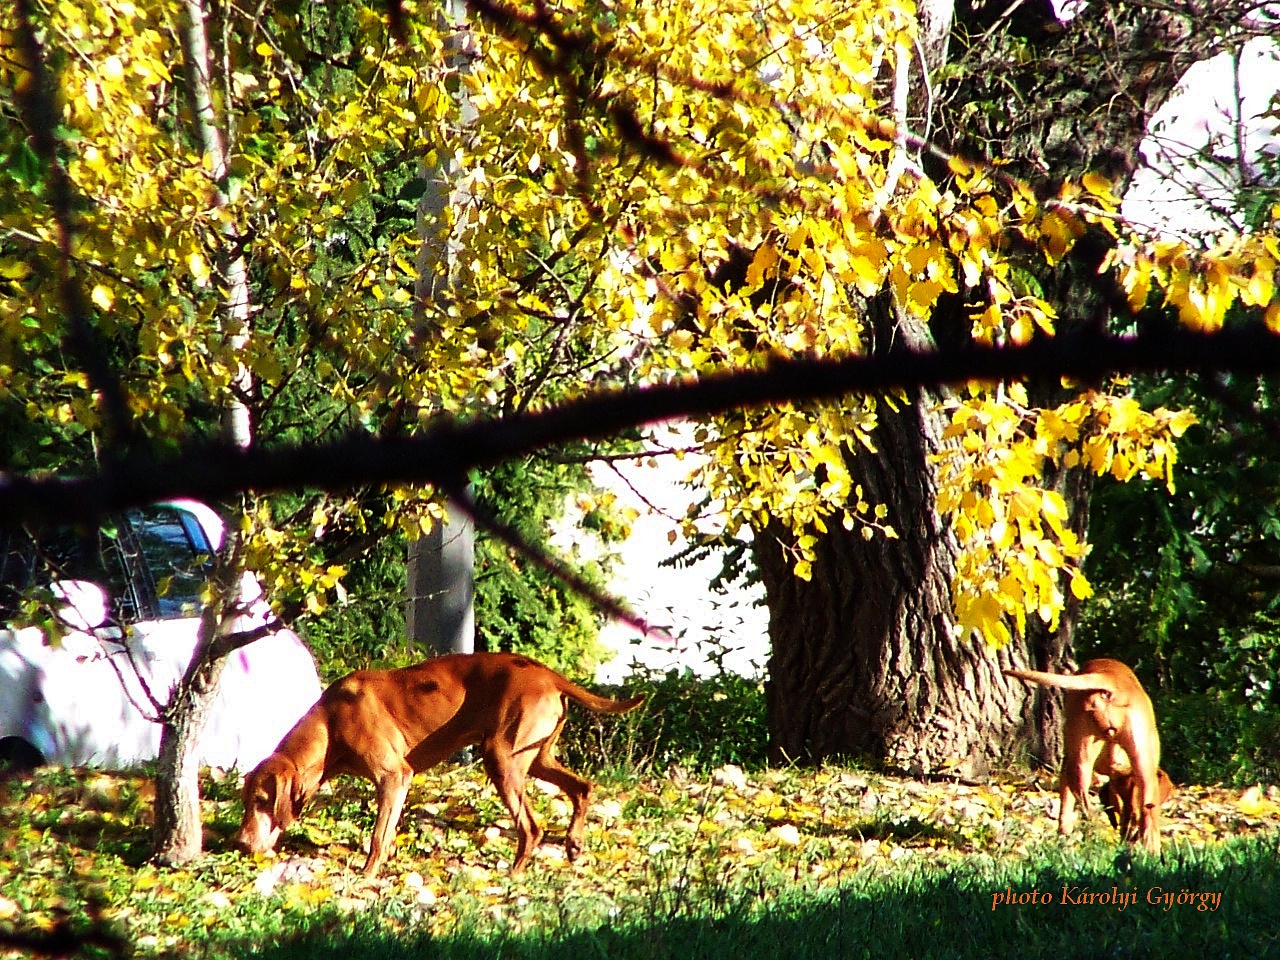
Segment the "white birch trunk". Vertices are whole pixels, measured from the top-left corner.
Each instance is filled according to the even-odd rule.
[[[184,0],[186,20],[181,31],[184,69],[196,140],[208,167],[214,191],[214,205],[221,209],[229,203],[227,188],[229,171],[226,139],[215,114],[212,95],[212,60],[209,51],[204,0]],[[245,260],[238,252],[222,263],[228,294],[223,313],[224,332],[233,351],[238,355],[248,343],[251,300]],[[223,439],[238,447],[248,447],[252,438],[249,408],[246,401],[253,384],[251,373],[238,359],[233,383],[234,394],[228,401],[223,412]],[[228,249],[236,249],[240,233],[233,222],[225,220],[221,229]]]
[[[408,553],[406,627],[410,644],[418,649],[441,653],[474,650],[474,529],[469,517],[450,503],[444,521],[438,521],[429,532],[410,545]],[[436,311],[459,295],[457,263],[468,229],[471,196],[466,173],[458,156],[440,149],[433,165],[424,164],[421,172],[426,188],[417,208],[417,228],[422,241],[418,255],[415,288],[415,339],[424,346],[440,334],[435,321]],[[455,78],[454,91],[458,129],[465,130],[475,119],[475,110],[460,81],[471,69],[475,40],[467,22],[465,4],[459,0],[443,0],[439,16],[452,32],[450,66]]]
[[[214,598],[202,617],[199,635],[190,666],[172,692],[162,714],[161,744],[156,776],[156,806],[152,856],[157,863],[174,866],[188,862],[202,853],[199,772],[199,745],[227,658],[214,654],[214,643],[237,605],[240,563],[238,552],[225,547],[217,565]],[[227,186],[229,171],[226,138],[214,111],[211,83],[212,71],[203,0],[184,0],[186,18],[181,31],[183,64],[195,135],[211,177],[214,206],[225,207],[229,201]],[[224,333],[234,353],[238,354],[248,342],[251,299],[244,257],[237,251],[220,264],[228,290],[223,310]],[[247,399],[253,381],[247,367],[237,362],[233,395],[224,406],[222,432],[225,442],[244,448],[253,439]],[[228,250],[236,249],[239,234],[234,224],[225,220],[221,231]]]

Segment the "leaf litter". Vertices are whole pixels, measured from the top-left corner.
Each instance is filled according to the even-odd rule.
[[[1045,775],[998,777],[984,784],[917,780],[853,768],[771,769],[751,773],[729,764],[701,778],[674,767],[665,776],[597,782],[590,810],[586,851],[571,864],[562,845],[570,807],[554,789],[535,784],[527,791],[546,836],[524,876],[509,876],[516,835],[507,812],[478,764],[443,766],[416,776],[398,831],[397,850],[376,878],[360,874],[374,817],[373,792],[366,782],[343,779],[326,787],[268,856],[243,857],[227,843],[241,816],[236,777],[205,782],[206,857],[183,869],[161,870],[145,863],[154,791],[145,776],[54,769],[0,786],[0,928],[48,930],[84,896],[85,883],[108,904],[106,914],[129,927],[140,954],[179,948],[195,928],[212,926],[229,914],[270,908],[304,914],[325,907],[345,912],[390,911],[399,923],[422,925],[432,933],[451,931],[467,909],[516,925],[553,912],[578,911],[607,917],[664,887],[675,895],[693,879],[712,876],[725,883],[762,876],[815,889],[832,886],[862,870],[892,870],[909,861],[945,867],[967,856],[1020,857],[1056,839],[1057,778]],[[1182,786],[1162,809],[1162,835],[1168,848],[1208,845],[1243,834],[1280,831],[1280,793],[1275,786],[1247,788]],[[1085,841],[1118,843],[1096,799],[1082,828]]]

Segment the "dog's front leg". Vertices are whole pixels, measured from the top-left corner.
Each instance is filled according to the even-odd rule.
[[[395,830],[402,812],[412,777],[412,769],[406,764],[399,769],[382,773],[377,780],[378,812],[370,844],[369,856],[363,869],[365,875],[372,876],[387,858],[394,844]]]
[[[1077,817],[1076,804],[1078,800],[1085,813],[1088,813],[1088,796],[1087,789],[1092,776],[1092,767],[1077,762],[1065,762],[1060,777],[1059,791],[1060,795],[1060,803],[1058,831],[1060,835],[1069,835],[1074,828]]]
[[[1158,768],[1154,771],[1142,770],[1141,784],[1136,784],[1132,792],[1133,812],[1135,822],[1132,827],[1134,839],[1140,838],[1146,848],[1150,853],[1158,855],[1160,851],[1159,820],[1159,773]]]
[[[1074,827],[1077,815],[1075,810],[1076,792],[1064,772],[1060,785],[1060,805],[1058,831],[1060,835],[1068,835]]]

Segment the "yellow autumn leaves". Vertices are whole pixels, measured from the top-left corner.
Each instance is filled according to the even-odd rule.
[[[1122,482],[1137,477],[1161,480],[1172,490],[1177,438],[1195,421],[1188,411],[1144,410],[1132,397],[1091,390],[1056,408],[1032,409],[1023,385],[1015,383],[992,392],[975,389],[948,403],[949,421],[943,432],[944,448],[939,457],[938,510],[949,517],[961,549],[952,590],[959,628],[1000,647],[1012,639],[1010,623],[1020,635],[1026,628],[1027,616],[1036,616],[1053,628],[1064,605],[1063,582],[1079,600],[1093,592],[1080,568],[1087,547],[1070,525],[1068,506],[1061,493],[1041,487],[1043,477],[1055,467],[1083,467],[1096,475],[1108,474]]]
[[[216,406],[231,392],[238,363],[270,387],[303,380],[375,430],[377,410],[478,415],[545,402],[553,372],[569,371],[553,396],[567,396],[600,378],[644,384],[767,365],[778,356],[846,357],[870,350],[869,301],[885,293],[903,331],[927,341],[927,325],[942,296],[960,295],[973,337],[987,344],[1021,344],[1055,332],[1060,318],[1034,282],[1034,268],[1060,263],[1090,223],[1120,239],[1107,264],[1137,310],[1162,298],[1193,329],[1215,330],[1234,306],[1256,309],[1280,329],[1275,287],[1280,244],[1272,234],[1223,239],[1208,249],[1128,233],[1110,183],[1092,174],[1046,198],[992,166],[953,159],[946,189],[927,177],[885,108],[893,78],[917,53],[913,8],[897,0],[693,0],[657,5],[641,0],[564,0],[545,9],[574,44],[562,50],[528,23],[471,20],[460,67],[458,38],[424,6],[409,4],[409,44],[393,45],[378,7],[359,9],[345,50],[325,72],[307,75],[296,34],[313,26],[284,11],[229,15],[217,112],[227,121],[232,171],[222,206],[174,106],[180,5],[174,0],[61,2],[42,10],[61,88],[69,174],[86,206],[75,249],[85,289],[102,325],[137,334],[127,386],[135,414],[156,434],[183,436],[193,399]],[[1088,591],[1078,571],[1083,549],[1066,524],[1062,500],[1039,486],[1046,464],[1085,464],[1093,473],[1170,480],[1183,421],[1102,389],[1054,409],[1034,409],[1019,386],[976,387],[950,408],[939,503],[965,549],[954,588],[962,626],[999,643],[1034,615],[1053,623],[1066,590]],[[836,523],[866,536],[896,536],[884,505],[866,501],[851,477],[849,458],[877,455],[872,438],[885,398],[853,396],[838,403],[737,412],[700,426],[708,460],[700,475],[731,530],[778,521],[793,531],[796,574],[809,575],[814,538]],[[29,266],[54,246],[45,205],[36,196],[5,210],[5,226],[30,248],[0,247],[0,359],[36,330],[57,341],[62,322],[55,291]],[[322,254],[350,240],[345,217],[367,207],[385,172],[410,160],[448,187],[444,211],[410,231],[379,237],[341,273]],[[255,284],[252,338],[237,354],[220,322],[227,224],[237,227]],[[29,393],[35,419],[93,418],[94,399],[8,377],[8,389]],[[414,302],[422,240],[444,236],[453,250],[442,295]],[[305,330],[324,355],[309,368],[283,329]],[[407,499],[401,504],[411,526],[430,517]],[[0,84],[16,86],[15,67],[0,63]]]
[[[408,388],[421,395],[436,381],[399,355],[413,322],[404,305],[416,237],[392,237],[353,268],[337,269],[325,250],[346,238],[343,213],[364,207],[382,186],[375,169],[398,151],[410,160],[420,139],[430,141],[441,115],[439,38],[430,22],[415,31],[415,43],[392,59],[382,14],[363,10],[347,69],[307,74],[302,23],[288,12],[215,11],[218,59],[212,70],[215,121],[228,151],[229,177],[215,183],[210,156],[201,154],[191,125],[179,35],[188,14],[179,0],[109,0],[89,5],[63,1],[36,5],[35,22],[57,90],[63,160],[77,204],[73,252],[75,272],[103,336],[127,351],[118,370],[138,430],[163,445],[206,435],[215,424],[195,421],[191,411],[219,410],[238,391],[237,372],[246,367],[265,393],[302,378],[334,407],[368,410],[386,398],[364,388],[374,377],[417,378]],[[30,420],[94,431],[100,402],[65,351],[38,354],[66,337],[63,305],[49,265],[58,259],[56,231],[39,170],[0,199],[0,389],[24,398]],[[330,596],[341,596],[341,568],[313,562],[306,549],[325,524],[299,522],[296,541],[273,527],[268,511],[251,510],[250,553],[262,561],[275,597],[295,586],[313,612]],[[250,273],[249,331],[228,318],[228,263],[243,254]],[[16,58],[0,58],[0,92],[19,88],[29,81]],[[328,522],[365,522],[345,505],[332,506]],[[11,119],[2,132],[7,146],[21,143],[24,131]],[[313,347],[298,330],[323,340],[323,361],[307,362]],[[0,13],[0,36],[7,45],[13,9]],[[400,308],[395,313],[378,307],[383,294]],[[468,369],[472,382],[486,371]]]
[[[1144,308],[1154,296],[1176,310],[1181,321],[1191,329],[1209,333],[1220,329],[1233,305],[1262,309],[1267,328],[1280,333],[1280,302],[1275,296],[1277,267],[1280,263],[1280,239],[1273,233],[1227,237],[1205,250],[1182,240],[1162,237],[1146,243],[1133,239],[1115,248],[1105,265],[1115,270],[1134,311]],[[1274,220],[1280,223],[1280,205],[1273,213]]]

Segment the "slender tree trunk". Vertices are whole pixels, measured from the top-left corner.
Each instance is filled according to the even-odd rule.
[[[1009,171],[1027,179],[1077,179],[1089,171],[1103,172],[1121,195],[1141,160],[1140,147],[1153,114],[1165,101],[1181,76],[1193,63],[1210,55],[1220,35],[1194,27],[1194,11],[1136,3],[1089,4],[1075,19],[1060,25],[1048,0],[1030,0],[1006,13],[1002,5],[961,3],[958,15],[964,36],[951,46],[957,74],[938,91],[944,137],[961,151],[1011,160]],[[1058,308],[1060,330],[1077,324],[1109,322],[1107,298],[1096,272],[1110,240],[1097,228],[1080,246],[1080,255],[1051,269],[1029,263],[1048,300]],[[1022,726],[1028,751],[1048,767],[1057,767],[1061,753],[1061,696],[1055,691],[1039,688],[1022,692]],[[1081,602],[1069,593],[1056,632],[1034,617],[1028,621],[1027,654],[1035,669],[1063,671],[1074,668],[1073,636]],[[1062,494],[1071,516],[1069,527],[1083,539],[1087,533],[1093,478],[1083,467],[1050,466],[1042,484]],[[1060,381],[1029,383],[1032,404],[1047,407],[1067,400],[1071,393]],[[968,104],[989,103],[999,93],[1001,108],[970,110]],[[1013,55],[1029,49],[1032,57]]]
[[[228,203],[227,183],[230,173],[226,134],[218,123],[213,103],[212,84],[213,68],[208,41],[204,0],[184,0],[186,20],[180,33],[188,102],[192,115],[193,133],[210,170],[214,206],[224,208]],[[228,293],[223,312],[223,327],[236,361],[236,372],[233,379],[233,394],[223,406],[223,436],[227,443],[247,448],[252,440],[250,409],[247,401],[254,384],[250,371],[237,359],[248,343],[251,299],[246,262],[241,253],[233,253],[219,265],[227,286]],[[239,232],[233,221],[224,218],[221,229],[229,250],[238,244]]]
[[[228,621],[238,601],[239,561],[220,561],[214,598],[202,616],[199,635],[190,666],[172,692],[162,716],[161,746],[157,764],[153,858],[164,865],[181,865],[202,853],[199,774],[199,748],[226,659],[212,652],[222,623]],[[181,33],[184,72],[195,137],[211,171],[214,205],[221,207],[229,203],[226,187],[229,168],[225,137],[215,115],[211,85],[212,63],[208,44],[204,0],[184,0],[186,18]],[[218,265],[229,290],[224,308],[224,327],[232,352],[238,355],[248,343],[251,298],[244,256],[234,252]],[[230,444],[246,448],[252,440],[248,398],[253,385],[248,369],[239,363],[233,384],[234,394],[223,408],[223,437]],[[221,230],[231,249],[239,233],[228,219]]]
[[[1026,750],[1047,768],[1056,769],[1060,764],[1062,752],[1062,697],[1057,691],[1038,685],[1024,691],[1026,699],[1022,701],[1021,728],[1026,734]],[[1070,672],[1074,664],[1074,635],[1081,602],[1071,591],[1065,591],[1065,604],[1056,631],[1037,618],[1029,618],[1027,628],[1028,656],[1032,669],[1055,672]],[[1061,494],[1069,512],[1069,527],[1082,541],[1086,538],[1089,519],[1089,506],[1093,482],[1093,476],[1085,469],[1060,467],[1045,474],[1044,486]]]
[[[869,502],[884,503],[899,539],[871,538],[836,527],[820,537],[810,582],[793,577],[777,525],[758,531],[754,550],[766,589],[772,647],[767,697],[773,758],[813,761],[841,754],[869,755],[918,772],[950,770],[971,775],[1027,746],[1050,762],[1059,750],[1059,701],[1005,682],[1002,666],[1061,667],[1072,659],[1073,602],[1055,633],[1039,626],[997,654],[973,642],[956,640],[950,592],[956,550],[935,508],[937,432],[930,419],[931,397],[921,394],[893,409],[882,403],[875,438],[878,454],[849,456],[851,474]],[[1208,52],[1209,30],[1193,41],[1190,21],[1165,7],[1127,3],[1088,4],[1081,17],[1061,25],[1047,0],[956,4],[950,43],[928,40],[930,50],[948,50],[954,70],[947,82],[931,87],[934,141],[979,157],[1017,158],[1013,171],[1036,183],[1097,169],[1123,185],[1136,167],[1147,122],[1188,66]],[[1092,262],[1070,261],[1037,277],[1064,320],[1095,322],[1102,306],[1095,269],[1100,251]],[[1077,531],[1087,528],[1089,481],[1074,471],[1046,478],[1066,495]],[[882,315],[878,340],[922,338]],[[945,5],[933,4],[932,17],[943,18]]]
[[[200,655],[200,651],[207,650],[217,630],[217,619],[211,610],[202,617],[197,653],[171,697],[164,714],[157,770],[152,860],[162,865],[177,866],[195,859],[202,853],[203,831],[200,810],[199,763],[199,745],[226,661],[225,656],[211,660]]]
[[[475,650],[474,579],[475,529],[470,516],[451,500],[444,517],[408,547],[406,570],[407,589],[406,628],[412,647],[430,653],[467,653]],[[465,241],[470,200],[466,171],[459,168],[458,159],[441,148],[434,166],[422,168],[425,189],[418,205],[417,229],[422,241],[417,258],[417,277],[415,282],[416,338],[424,343],[441,335],[434,321],[440,304],[458,296],[458,254]],[[460,79],[471,72],[476,42],[468,23],[465,5],[459,0],[444,0],[436,14],[450,31],[451,67],[458,81],[453,90],[459,128],[464,129],[475,120],[475,109]]]

